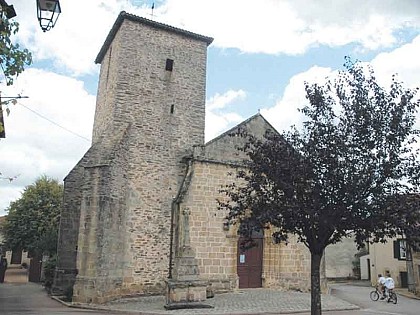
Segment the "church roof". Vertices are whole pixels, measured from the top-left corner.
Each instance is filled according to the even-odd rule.
[[[257,119],[261,119],[267,126],[273,130],[278,133],[278,132],[263,116],[259,113],[258,113],[243,121],[239,124],[233,127],[225,132],[214,138],[205,144],[207,146],[212,143],[216,142],[220,139],[228,136],[236,130],[249,124],[249,122]]]
[[[194,159],[209,162],[234,165],[242,165],[248,158],[246,153],[241,150],[247,141],[246,137],[241,137],[233,136],[240,130],[241,130],[262,140],[268,130],[272,130],[273,132],[278,133],[274,127],[259,113],[258,113],[208,142],[203,146],[196,147],[193,153]]]
[[[213,38],[205,36],[188,31],[165,24],[151,20],[122,11],[117,18],[108,35],[95,60],[95,64],[101,63],[105,55],[117,32],[125,19],[135,22],[141,23],[147,25],[164,30],[175,33],[205,42],[209,45],[213,42]]]

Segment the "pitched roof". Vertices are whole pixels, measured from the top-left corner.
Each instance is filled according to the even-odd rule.
[[[248,124],[249,122],[258,118],[262,119],[266,124],[276,132],[278,133],[279,132],[259,113],[258,113],[243,121],[237,125],[228,130],[216,137],[211,140],[204,145],[208,145],[226,136],[227,136],[237,129],[242,127]]]
[[[125,19],[136,22],[148,25],[157,28],[189,37],[198,40],[206,42],[208,46],[213,42],[213,38],[201,35],[188,31],[165,24],[154,21],[141,17],[122,11],[117,18],[108,35],[95,60],[95,64],[101,63],[107,51],[117,32]]]

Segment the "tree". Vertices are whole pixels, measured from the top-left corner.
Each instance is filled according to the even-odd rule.
[[[416,113],[420,104],[416,96],[417,90],[405,89],[394,75],[388,92],[378,84],[372,68],[346,58],[345,69],[324,85],[304,83],[308,104],[300,110],[307,117],[301,131],[294,127],[289,131],[284,133],[268,132],[264,139],[259,139],[242,130],[240,134],[246,138],[246,144],[242,149],[247,155],[246,168],[238,168],[237,177],[243,184],[230,184],[220,190],[227,197],[219,202],[219,207],[227,211],[227,218],[230,223],[239,224],[239,233],[246,236],[257,230],[274,228],[273,238],[278,242],[287,241],[290,234],[296,235],[299,241],[305,243],[311,254],[311,314],[321,314],[320,265],[326,246],[339,242],[343,238],[353,236],[361,248],[368,241],[380,241],[385,242],[385,238],[394,236],[399,232],[397,218],[403,215],[409,217],[410,213],[403,207],[392,207],[395,196],[418,193],[419,165],[417,151],[413,149],[418,132],[414,127]]]
[[[11,39],[13,35],[16,35],[19,29],[19,24],[15,21],[11,21],[6,15],[5,9],[1,6],[0,17],[0,64],[4,79],[8,86],[13,84],[15,78],[25,70],[25,66],[29,66],[32,62],[32,54],[26,49],[21,49],[18,43],[13,43]],[[4,131],[4,127],[2,109],[2,104],[8,105],[8,102],[15,102],[11,100],[1,103],[1,97],[0,99],[0,136]],[[6,113],[9,114],[9,109],[6,107]]]
[[[398,195],[393,198],[391,208],[395,209],[400,208],[404,210],[400,211],[396,211],[394,214],[394,220],[397,222],[398,232],[404,239],[406,259],[408,290],[411,292],[416,293],[416,292],[413,257],[413,250],[420,251],[420,194],[409,194],[407,195]]]
[[[57,240],[59,221],[63,192],[63,187],[55,180],[42,176],[33,184],[26,187],[20,199],[10,203],[10,206],[6,210],[8,213],[4,226],[4,230],[6,245],[9,249],[24,249],[35,255],[47,254],[52,255],[56,253]]]

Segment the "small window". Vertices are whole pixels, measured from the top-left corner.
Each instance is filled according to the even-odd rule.
[[[174,104],[172,104],[170,108],[170,113],[173,114],[174,112]]]
[[[173,70],[173,66],[174,60],[170,59],[166,59],[166,65],[165,70],[167,71],[171,71]]]

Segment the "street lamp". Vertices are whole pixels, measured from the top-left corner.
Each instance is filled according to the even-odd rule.
[[[9,19],[10,19],[16,16],[16,13],[14,9],[13,5],[8,5],[5,0],[0,0],[1,14],[5,14],[5,16]]]
[[[59,0],[37,0],[37,15],[39,23],[41,27],[44,32],[49,30],[54,27],[60,13],[61,13],[61,9],[60,5]]]

